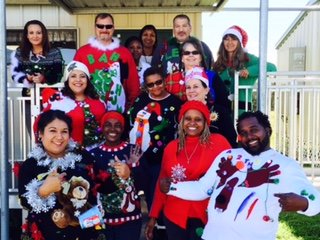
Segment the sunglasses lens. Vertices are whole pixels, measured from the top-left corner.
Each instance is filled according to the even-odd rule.
[[[158,80],[154,82],[146,84],[146,86],[149,88],[153,88],[156,84],[156,86],[160,86],[163,82],[163,80],[159,79],[161,80]]]
[[[155,85],[159,86],[164,82],[161,80],[157,80],[155,83]]]
[[[191,55],[196,55],[200,54],[199,51],[185,51],[184,50],[183,55],[188,55],[193,54]]]
[[[111,24],[104,25],[102,24],[96,24],[96,27],[100,29],[105,29],[103,28],[108,29],[112,29],[113,27],[113,25]]]

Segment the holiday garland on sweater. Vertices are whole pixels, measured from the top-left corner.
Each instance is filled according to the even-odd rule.
[[[103,134],[102,136],[102,131],[96,120],[95,116],[91,113],[89,104],[84,104],[83,109],[85,117],[84,135],[84,140],[83,144],[85,147],[90,146],[101,143],[104,139]]]
[[[122,211],[121,205],[123,200],[123,197],[126,192],[132,192],[132,191],[134,187],[134,183],[133,179],[129,177],[127,180],[125,180],[117,176],[116,172],[114,168],[108,168],[107,172],[110,174],[112,179],[114,183],[118,189],[114,192],[109,194],[101,194],[100,196],[100,200],[102,204],[105,211],[109,213],[121,213]]]

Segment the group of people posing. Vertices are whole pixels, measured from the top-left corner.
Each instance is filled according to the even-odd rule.
[[[24,83],[23,95],[28,95],[28,90],[34,84],[44,83],[51,84],[64,81],[63,89],[46,88],[42,92],[42,112],[36,119],[33,128],[37,144],[18,170],[20,204],[28,210],[28,216],[22,228],[22,239],[48,240],[55,239],[77,239],[138,240],[141,234],[142,218],[139,191],[144,191],[150,218],[145,229],[145,239],[157,239],[157,229],[165,228],[165,239],[275,239],[279,213],[281,209],[289,211],[300,211],[308,216],[320,212],[319,192],[312,187],[296,162],[281,155],[270,148],[271,127],[267,116],[260,112],[245,112],[248,106],[239,104],[243,111],[237,122],[238,139],[231,117],[231,110],[235,71],[239,71],[240,85],[254,85],[258,75],[258,58],[246,52],[247,34],[238,26],[229,27],[223,34],[217,60],[213,61],[212,53],[206,44],[191,36],[191,23],[187,15],[177,15],[173,21],[173,38],[157,45],[157,31],[153,25],[143,26],[139,37],[130,37],[123,47],[114,35],[114,19],[109,13],[99,13],[95,19],[95,37],[89,38],[89,43],[79,48],[73,60],[65,66],[59,50],[50,47],[46,28],[40,21],[32,20],[25,25],[23,42],[12,56],[12,77],[18,83]],[[247,97],[240,94],[240,102]],[[239,143],[243,148],[237,148]]]

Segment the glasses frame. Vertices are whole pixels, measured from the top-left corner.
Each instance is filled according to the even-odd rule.
[[[112,24],[105,24],[107,25],[101,24],[95,24],[96,28],[101,29],[107,29],[108,30],[114,28],[114,25]]]
[[[149,83],[147,83],[145,84],[147,88],[151,89],[152,88],[155,86],[159,86],[163,84],[164,80],[163,82],[163,79],[160,79],[153,82]]]
[[[186,56],[190,55],[190,54],[194,55],[198,55],[201,53],[199,51],[195,50],[193,51],[183,51],[182,54]]]

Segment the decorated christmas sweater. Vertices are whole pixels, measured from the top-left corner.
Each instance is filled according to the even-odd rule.
[[[88,44],[79,48],[75,55],[74,60],[82,62],[87,66],[92,77],[91,80],[100,98],[106,102],[108,110],[115,110],[120,112],[124,112],[126,108],[132,105],[137,96],[140,94],[140,86],[139,79],[134,60],[128,49],[120,45],[119,39],[113,37],[113,42],[106,46],[103,45],[94,38],[91,38]]]
[[[72,118],[72,128],[73,130],[71,136],[73,140],[80,144],[89,149],[100,144],[103,140],[102,130],[100,128],[100,121],[102,117],[106,111],[106,107],[104,103],[99,99],[93,99],[88,97],[83,101],[78,101],[74,100],[69,97],[65,96],[60,92],[53,89],[48,88],[43,90],[42,94],[44,101],[44,111],[49,110],[59,110],[63,111]]]
[[[209,146],[200,144],[199,137],[186,137],[185,148],[178,152],[178,139],[174,140],[168,144],[164,151],[164,152],[160,174],[158,180],[165,178],[172,178],[175,182],[193,181],[197,180],[205,174],[213,161],[222,151],[230,148],[230,146],[226,139],[221,134],[211,134]],[[204,224],[207,222],[207,216],[206,211],[208,200],[204,199],[200,201],[192,201],[169,195],[164,194],[160,190],[158,182],[156,188],[151,209],[149,216],[157,218],[163,209],[164,214],[169,220],[182,228],[186,229],[186,223],[189,218],[194,218],[201,219]]]
[[[276,193],[287,193],[291,192],[305,196],[309,203],[306,211],[300,213],[308,216],[312,216],[320,212],[320,194],[307,179],[302,169],[297,162],[271,149],[254,156],[248,153],[244,149],[240,148],[225,151],[218,156],[207,172],[200,180],[187,182],[180,182],[176,184],[172,184],[168,197],[179,197],[190,200],[197,201],[210,198],[209,204],[207,210],[209,219],[203,233],[202,238],[206,240],[212,239],[221,240],[229,239],[240,240],[246,239],[247,240],[275,240],[279,222],[278,219],[281,209],[279,205],[278,198],[273,195]]]
[[[40,73],[44,74],[45,79],[45,83],[50,84],[54,84],[60,81],[63,75],[63,66],[64,62],[61,53],[59,49],[55,48],[50,49],[50,50],[46,56],[42,56],[36,55],[31,52],[28,60],[25,60],[22,58],[20,49],[19,47],[16,51],[11,54],[11,67],[12,79],[17,83],[23,84],[25,87],[29,88],[33,86],[33,83],[29,82],[26,76],[27,74],[31,75],[35,73]]]
[[[140,88],[142,88],[144,83],[144,80],[143,75],[146,69],[150,68],[151,66],[150,64],[141,60],[141,56],[140,59],[139,64],[140,65],[136,66],[138,73],[140,84]]]
[[[174,37],[169,40],[170,41],[166,41],[162,44],[159,44],[154,53],[152,59],[151,66],[158,66],[162,68],[164,76],[166,76],[173,73],[181,70],[182,69],[180,64],[181,62],[180,52],[181,44],[176,41],[178,40]],[[205,57],[205,60],[208,67],[212,67],[211,66],[213,59],[212,53],[210,49],[205,43],[201,41],[201,45],[202,45]]]
[[[140,145],[145,157],[150,164],[160,164],[165,146],[172,140],[176,138],[176,134],[178,123],[177,118],[181,105],[181,101],[175,96],[171,94],[160,100],[156,100],[150,97],[149,93],[142,93],[136,100],[134,104],[127,113],[131,130],[129,134],[130,139],[130,143]]]
[[[43,198],[38,195],[38,189],[43,183],[48,173],[57,170],[58,173],[66,173],[65,180],[67,181],[74,177],[82,177],[92,184],[91,176],[92,162],[92,158],[89,153],[76,147],[74,142],[71,141],[64,157],[56,159],[52,158],[48,155],[46,153],[40,145],[36,146],[29,155],[27,160],[24,161],[19,170],[18,184],[20,203],[24,208],[28,210],[27,223],[22,226],[22,239],[30,239],[39,240],[43,239],[50,240],[56,239],[63,240],[74,240],[78,239],[89,240],[94,239],[95,234],[94,229],[86,229],[82,230],[79,226],[75,227],[69,226],[65,228],[58,228],[52,220],[52,214],[57,209],[62,209],[63,207],[58,200],[56,194],[50,194],[47,198]],[[88,202],[91,204],[95,204],[94,198],[90,195]],[[27,238],[27,236],[32,236],[32,238]]]
[[[206,73],[208,77],[210,93],[214,102],[218,104],[227,108],[230,108],[230,104],[228,98],[228,91],[225,85],[217,73],[213,71],[207,69]],[[175,95],[181,99],[182,101],[186,101],[187,99],[186,95],[185,76],[184,72],[180,71],[170,74],[169,73],[165,79],[166,86],[166,90],[170,93]]]
[[[130,158],[130,151],[133,145],[123,141],[120,145],[112,147],[104,144],[89,151],[94,157],[94,165],[95,181],[96,185],[95,189],[98,193],[98,200],[102,205],[105,212],[104,219],[105,217],[105,223],[109,225],[118,225],[129,221],[133,221],[141,218],[142,217],[141,213],[140,200],[137,194],[132,173],[130,179],[124,180],[117,176],[115,170],[109,164],[114,161],[116,155],[121,161],[126,161],[126,157]],[[132,164],[128,165],[133,168],[139,166],[138,162]]]

